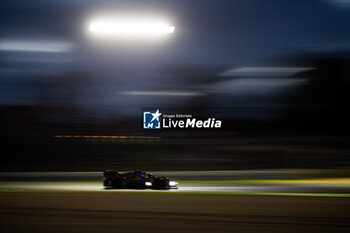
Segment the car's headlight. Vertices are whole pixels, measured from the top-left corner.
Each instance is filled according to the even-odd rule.
[[[152,183],[150,182],[145,182],[145,185],[148,186],[152,186]]]
[[[169,185],[171,186],[175,186],[179,183],[173,181],[169,181]]]

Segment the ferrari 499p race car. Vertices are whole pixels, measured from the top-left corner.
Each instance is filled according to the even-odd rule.
[[[165,177],[159,177],[151,173],[137,170],[136,171],[122,172],[118,172],[114,170],[107,170],[104,172],[103,185],[107,188],[118,188],[116,189],[124,188],[128,188],[143,189],[147,188],[156,189],[177,189],[177,182],[169,180],[169,178]]]

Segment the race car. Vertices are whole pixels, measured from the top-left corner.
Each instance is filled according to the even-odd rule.
[[[135,171],[122,172],[118,172],[114,170],[107,170],[102,174],[104,175],[103,180],[103,185],[107,188],[114,188],[119,189],[123,188],[146,189],[146,188],[153,189],[177,189],[177,182],[173,181],[166,177],[159,177],[151,173],[137,170]]]

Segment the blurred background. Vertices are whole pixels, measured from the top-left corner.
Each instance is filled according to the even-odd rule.
[[[350,160],[350,111],[348,103],[350,95],[350,27],[350,1],[342,0],[265,0],[210,1],[206,0],[151,0],[113,1],[67,0],[7,1],[0,2],[0,131],[1,155],[0,171],[98,171],[106,169],[129,170],[139,168],[145,170],[235,170],[258,169],[317,169],[319,176],[349,176]],[[142,108],[156,108],[176,108],[204,119],[214,116],[223,121],[221,130],[142,130]],[[125,18],[139,17],[165,20],[175,30],[167,35],[127,38],[91,30],[92,20],[121,15]]]

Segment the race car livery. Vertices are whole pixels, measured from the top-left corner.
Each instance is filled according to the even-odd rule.
[[[103,185],[107,188],[114,188],[119,189],[123,188],[146,189],[146,188],[153,189],[177,189],[177,182],[173,181],[166,177],[159,177],[151,173],[137,170],[135,171],[122,172],[118,172],[114,170],[107,170],[102,174],[104,175],[103,180]]]

